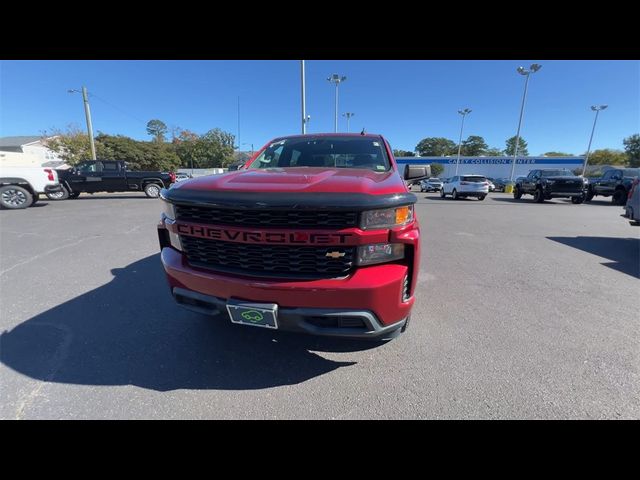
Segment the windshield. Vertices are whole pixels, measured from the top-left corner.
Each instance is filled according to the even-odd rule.
[[[372,137],[338,137],[324,136],[318,137],[306,136],[284,139],[270,144],[251,164],[248,168],[278,168],[301,167],[338,168],[350,168],[367,169],[379,172],[389,171],[390,165],[381,139]]]
[[[640,176],[640,168],[634,168],[632,169],[623,169],[623,176],[626,177],[633,177]]]
[[[541,170],[541,176],[544,177],[565,176],[574,176],[572,172],[570,170],[566,169],[558,169],[556,170]]]

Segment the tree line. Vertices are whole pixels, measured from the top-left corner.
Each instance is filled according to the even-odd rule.
[[[123,135],[110,135],[99,132],[94,139],[97,158],[105,160],[124,160],[132,170],[149,170],[174,171],[178,168],[223,168],[234,162],[234,152],[235,136],[218,128],[212,129],[201,135],[189,130],[177,128],[173,129],[170,140],[167,138],[168,128],[162,120],[154,119],[147,123],[147,132],[151,137],[151,141],[139,141]],[[70,126],[65,130],[55,130],[43,136],[49,137],[56,136],[47,142],[49,148],[58,153],[63,160],[72,166],[91,157],[89,136],[76,126]]]
[[[623,139],[624,150],[608,149],[595,150],[589,154],[589,165],[628,165],[632,167],[640,167],[640,134],[634,134]],[[428,137],[421,140],[415,147],[415,152],[400,150],[394,150],[394,155],[399,157],[406,156],[414,156],[416,151],[420,156],[456,156],[458,152],[458,144],[452,140],[442,137]],[[482,136],[472,135],[461,142],[460,155],[465,156],[514,156],[516,136],[511,137],[506,140],[504,149],[489,147]],[[518,155],[529,156],[527,141],[520,136],[518,150]],[[543,154],[543,156],[576,156],[571,153],[551,151]]]

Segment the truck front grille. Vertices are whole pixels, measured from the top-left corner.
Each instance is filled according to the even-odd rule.
[[[354,227],[358,226],[358,213],[353,211],[290,210],[257,210],[229,209],[176,205],[176,214],[178,220],[207,224],[255,227],[261,226],[290,228],[294,227],[313,228],[327,228],[336,229]]]
[[[583,180],[556,180],[551,187],[551,191],[566,192],[578,192],[582,191],[583,187]]]
[[[190,265],[208,268],[222,272],[254,276],[267,277],[310,279],[321,278],[334,278],[347,275],[354,266],[355,256],[355,247],[337,246],[309,247],[305,246],[248,244],[221,241],[187,236],[180,236],[181,244]],[[341,257],[333,258],[326,254],[336,251],[345,254]]]

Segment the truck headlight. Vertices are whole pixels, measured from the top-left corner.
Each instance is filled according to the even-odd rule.
[[[383,263],[404,258],[404,244],[396,244],[382,243],[380,244],[373,244],[361,246],[358,247],[357,256],[357,264],[361,266]]]
[[[411,222],[414,218],[414,205],[409,205],[400,207],[387,209],[365,211],[362,215],[361,227],[363,229],[388,228],[405,225]]]
[[[165,217],[171,220],[175,220],[176,217],[175,212],[175,208],[174,204],[164,200],[162,200],[163,206],[163,211],[162,211]]]

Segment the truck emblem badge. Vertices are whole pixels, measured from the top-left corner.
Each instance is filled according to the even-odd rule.
[[[333,259],[337,259],[345,256],[345,252],[333,251],[332,252],[328,252],[327,251],[326,256],[331,258]]]

